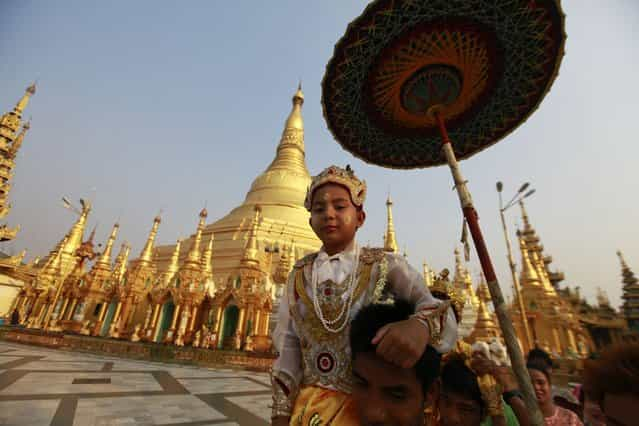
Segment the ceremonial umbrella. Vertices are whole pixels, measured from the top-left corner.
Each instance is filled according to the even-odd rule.
[[[554,81],[562,58],[565,40],[564,17],[559,0],[374,0],[348,27],[344,36],[338,41],[322,82],[322,103],[328,127],[342,147],[366,162],[390,168],[421,168],[446,164],[450,167],[466,221],[483,269],[512,363],[529,408],[535,415],[535,422],[541,421],[523,359],[479,225],[471,197],[457,161],[469,157],[502,139],[527,119],[538,106]]]

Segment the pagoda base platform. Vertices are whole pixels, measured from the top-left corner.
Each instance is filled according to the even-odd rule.
[[[62,332],[55,332],[17,327],[10,327],[0,326],[0,340],[22,343],[77,352],[83,352],[158,362],[175,363],[208,367],[223,367],[242,368],[254,371],[269,371],[276,356],[268,353],[253,353],[238,351],[204,349],[187,346],[183,347],[178,347],[171,345],[143,342],[133,342],[103,337],[94,337]]]

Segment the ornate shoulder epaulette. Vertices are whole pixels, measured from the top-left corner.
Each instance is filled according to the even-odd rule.
[[[309,264],[313,263],[318,254],[317,252],[306,255],[295,263],[294,268],[302,268]]]
[[[366,264],[370,264],[381,261],[385,255],[385,253],[382,248],[375,248],[363,247],[360,251],[360,261]]]

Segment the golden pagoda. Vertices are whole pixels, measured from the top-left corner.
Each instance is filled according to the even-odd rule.
[[[8,202],[8,198],[11,187],[11,180],[13,176],[13,170],[17,153],[23,142],[24,137],[30,126],[30,121],[22,123],[22,114],[27,106],[31,96],[35,94],[36,88],[34,83],[26,89],[24,94],[12,111],[4,114],[0,118],[0,220],[7,216],[11,206]],[[0,228],[0,241],[8,241],[14,239],[20,227],[12,229],[3,224]],[[23,128],[16,134],[21,125]]]
[[[223,283],[236,274],[245,250],[245,245],[253,226],[254,208],[259,205],[261,210],[260,221],[257,225],[255,255],[261,259],[267,255],[265,248],[273,246],[281,246],[295,239],[296,255],[300,256],[319,249],[321,244],[309,225],[309,214],[303,204],[307,189],[311,179],[305,161],[304,128],[302,116],[303,94],[300,86],[292,98],[292,109],[285,122],[284,129],[273,160],[263,173],[254,180],[242,204],[232,210],[224,217],[206,226],[202,235],[206,241],[214,234],[216,249],[212,259],[213,267],[213,277],[216,283]],[[174,246],[160,246],[156,252],[156,261],[161,272],[168,267]],[[192,236],[182,244],[180,259],[184,259],[194,237]],[[270,274],[277,267],[277,259],[272,259]],[[272,253],[268,255],[279,258],[279,254]]]
[[[111,321],[109,335],[116,338],[127,338],[132,332],[131,327],[140,321],[140,317],[144,317],[149,303],[147,295],[155,281],[157,268],[152,256],[154,244],[161,220],[160,216],[156,216],[145,244],[138,258],[133,260],[127,269],[122,282],[117,288],[117,302],[114,315]]]
[[[521,255],[521,265],[520,282],[522,302],[525,307],[528,324],[534,346],[539,347],[556,356],[566,356],[573,357],[584,356],[594,348],[590,334],[581,324],[577,313],[569,301],[563,297],[557,292],[558,284],[563,278],[563,274],[556,272],[551,272],[548,268],[552,260],[549,256],[544,256],[543,249],[540,240],[530,222],[524,204],[520,200],[524,229],[517,232]],[[522,342],[527,341],[523,337],[525,333],[518,310],[518,301],[515,300],[510,309],[511,315],[517,332]]]
[[[386,229],[384,235],[384,243],[383,247],[384,251],[388,252],[397,253],[398,251],[398,246],[396,241],[394,225],[393,221],[392,208],[393,203],[389,194],[386,202],[387,210],[387,224]],[[405,255],[406,258],[406,252]]]
[[[32,83],[27,89],[12,111],[6,113],[0,116],[0,220],[5,218],[10,211],[11,205],[7,202],[12,185],[12,180],[16,157],[23,142],[26,134],[30,127],[30,121],[22,122],[22,115],[31,97],[35,92],[36,87]],[[35,274],[30,265],[23,265],[22,262],[26,254],[25,249],[18,254],[10,256],[3,253],[0,257],[0,317],[10,315],[16,307],[17,296],[22,290],[24,283],[32,280]],[[0,241],[9,241],[15,238],[19,230],[19,225],[12,228],[5,224],[0,224]]]

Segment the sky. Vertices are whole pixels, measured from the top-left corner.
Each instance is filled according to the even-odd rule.
[[[320,83],[334,46],[350,21],[360,14],[367,2],[350,0],[251,2],[192,1],[180,3],[165,1],[54,2],[9,0],[0,2],[0,113],[9,112],[33,80],[39,85],[24,115],[32,118],[32,126],[19,153],[10,198],[13,208],[5,221],[23,227],[14,242],[0,244],[0,249],[14,254],[26,247],[27,259],[46,254],[67,231],[76,217],[61,204],[60,197],[92,199],[91,227],[98,224],[96,239],[104,242],[114,221],[121,222],[120,235],[139,253],[156,213],[163,211],[157,243],[168,244],[195,231],[198,211],[206,205],[212,222],[242,202],[251,182],[271,162],[299,80],[306,97],[303,109],[307,166],[314,175],[330,164],[349,165],[368,182],[367,223],[358,236],[360,243],[381,244],[386,219],[384,202],[388,193],[392,194],[397,240],[413,265],[420,269],[424,259],[436,270],[454,267],[453,251],[460,239],[462,218],[449,170],[445,167],[411,170],[391,170],[363,163],[345,151],[333,139],[322,116]],[[578,286],[592,301],[599,285],[607,291],[614,307],[620,304],[621,282],[617,248],[623,251],[629,264],[639,273],[638,180],[639,57],[635,46],[639,36],[639,4],[634,0],[563,0],[568,38],[559,77],[538,111],[505,140],[462,163],[502,288],[508,294],[511,284],[494,183],[503,180],[506,197],[526,181],[537,190],[527,201],[528,214],[556,268],[565,272],[567,285]],[[517,207],[505,212],[511,241],[521,218]],[[469,268],[476,280],[480,269],[473,249]]]

